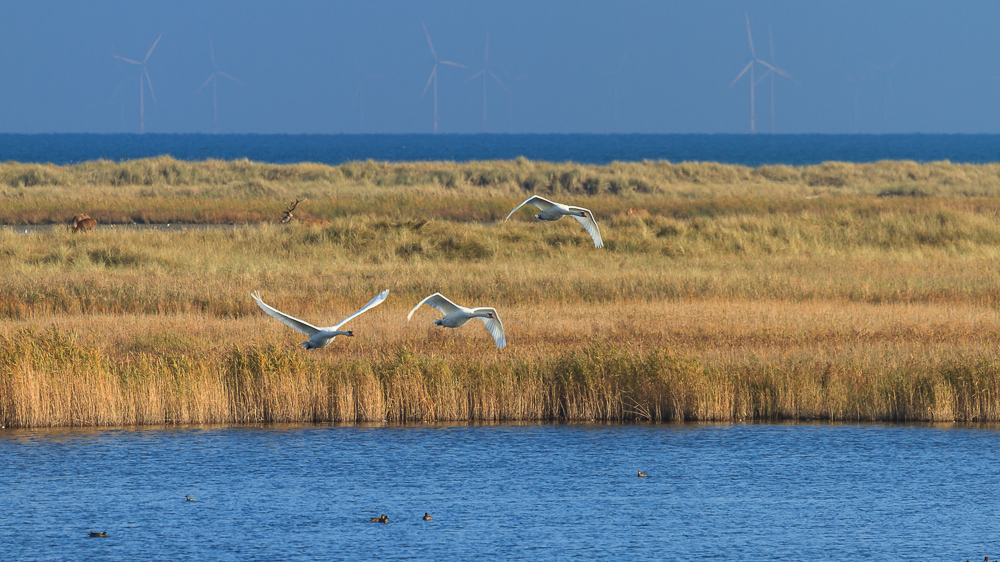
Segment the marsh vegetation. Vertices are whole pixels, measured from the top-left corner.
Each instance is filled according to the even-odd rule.
[[[71,167],[0,163],[0,221],[10,224],[58,224],[83,211],[101,223],[168,222],[244,225],[220,230],[132,231],[101,229],[75,235],[62,229],[27,235],[0,229],[0,423],[17,426],[286,421],[583,420],[729,420],[780,419],[1000,421],[1000,273],[1000,165],[894,162],[762,168],[656,162],[588,166],[525,161],[271,166],[241,161],[188,163],[159,158],[122,163],[92,162]],[[341,318],[387,287],[389,300],[349,325],[357,336],[308,353],[297,346],[303,338],[263,315],[248,295],[255,290],[280,310],[320,324]],[[443,330],[432,325],[429,309],[405,322],[409,307],[437,290],[461,303],[495,305],[504,323],[509,347],[497,352],[486,330]],[[504,223],[502,218],[529,193],[557,195],[594,211],[606,242],[600,251],[574,221],[532,224],[528,210]],[[305,199],[295,215],[329,221],[331,225],[277,224],[291,199]]]

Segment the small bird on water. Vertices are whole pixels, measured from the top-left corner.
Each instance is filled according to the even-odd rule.
[[[376,518],[374,517],[370,518],[370,522],[388,523],[388,519],[387,515],[383,514],[380,517]]]
[[[640,470],[638,473],[637,477],[646,477],[647,475],[643,472]]]
[[[425,515],[423,516],[423,520],[427,521],[432,520],[432,517],[428,514],[430,513],[425,512]]]
[[[195,498],[189,497],[191,496],[186,495],[185,497],[187,502],[192,502],[196,501]]]
[[[91,537],[107,537],[109,533],[105,532],[99,532],[101,533],[95,532],[90,532],[89,535]]]

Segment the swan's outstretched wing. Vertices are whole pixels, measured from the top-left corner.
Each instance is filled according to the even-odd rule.
[[[520,207],[526,204],[530,204],[543,211],[554,206],[554,203],[544,198],[537,195],[533,195],[524,201],[512,210],[505,219],[506,222]]]
[[[321,331],[321,329],[308,323],[281,312],[263,302],[258,292],[250,295],[266,314],[279,321],[291,328],[310,337]]]
[[[458,306],[439,293],[434,293],[421,301],[411,310],[407,317],[408,322],[417,309],[424,304],[426,304],[440,311],[445,315],[447,315],[460,310]]]
[[[480,312],[487,311],[493,313],[493,318],[479,317],[479,318],[485,325],[487,329],[493,338],[498,348],[503,349],[506,345],[505,335],[502,324],[496,312],[495,308],[488,308],[484,307],[474,309],[474,312]]]
[[[330,327],[324,328],[326,330],[333,331],[337,330],[351,320],[372,308],[382,303],[387,297],[389,293],[388,288],[377,295],[372,299],[363,307],[335,325]]]
[[[573,206],[569,206],[570,210],[574,211],[583,212],[587,215],[584,217],[570,215],[582,224],[585,229],[591,236],[595,244],[595,248],[603,248],[603,243],[602,238],[597,224],[590,210]]]

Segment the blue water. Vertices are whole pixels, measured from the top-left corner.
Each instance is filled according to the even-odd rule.
[[[120,160],[167,155],[183,160],[240,159],[273,163],[313,162],[335,165],[354,160],[405,161],[440,160],[460,161],[526,158],[534,160],[604,164],[614,161],[666,160],[674,162],[708,161],[755,166],[766,164],[804,165],[830,161],[869,162],[885,159],[977,163],[1000,161],[1000,135],[582,135],[260,135],[150,134],[146,135],[44,134],[38,135],[0,134],[0,161],[75,163],[97,159]]]
[[[374,427],[319,426],[104,430],[0,430],[0,560],[325,560],[329,559],[538,560],[586,559],[671,560],[975,560],[999,556],[1000,429],[912,426],[818,425],[537,425]],[[370,523],[369,517],[388,514],[389,524]],[[107,531],[109,538],[89,539],[90,531]]]

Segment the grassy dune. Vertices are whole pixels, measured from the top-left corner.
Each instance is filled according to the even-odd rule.
[[[19,426],[295,421],[576,420],[772,420],[776,419],[1000,421],[1000,272],[1000,165],[893,162],[764,168],[655,162],[593,166],[516,161],[502,162],[270,166],[241,161],[189,163],[161,158],[122,163],[94,162],[71,167],[0,163],[0,223],[55,224],[82,210],[102,222],[236,223],[241,226],[205,230],[157,231],[106,229],[76,235],[60,229],[26,235],[0,229],[0,424]],[[307,352],[296,346],[304,338],[262,314],[247,294],[255,289],[280,310],[320,324],[346,317],[384,287],[392,290],[387,302],[352,323],[356,338],[338,338],[328,349]],[[497,306],[508,335],[508,348],[499,352],[479,324],[452,331],[432,326],[429,307],[406,323],[408,309],[434,290],[464,304]],[[608,247],[599,251],[575,221],[535,224],[526,209],[504,224],[503,217],[530,192],[570,200],[595,212]],[[295,216],[330,219],[332,226],[275,225],[287,200],[307,197]]]

